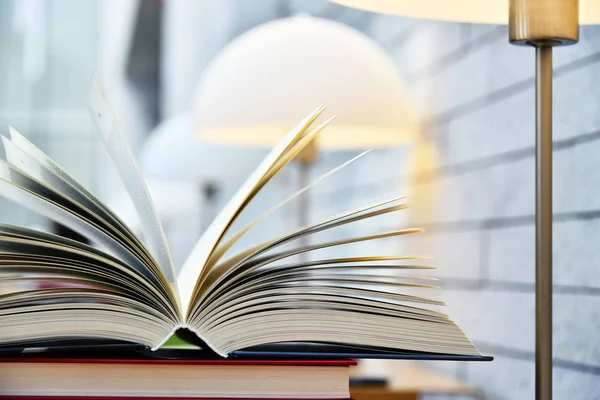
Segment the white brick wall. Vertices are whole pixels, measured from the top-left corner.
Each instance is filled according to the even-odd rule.
[[[486,389],[486,399],[532,399],[534,391],[534,187],[534,92],[533,79],[535,55],[532,49],[510,46],[500,28],[474,26],[470,34],[459,36],[469,51],[457,50],[453,58],[442,52],[432,56],[430,74],[416,75],[414,68],[402,71],[419,79],[411,82],[411,87],[426,86],[434,88],[433,120],[439,123],[436,134],[443,150],[443,169],[439,180],[427,180],[423,185],[436,186],[442,195],[441,208],[427,223],[434,239],[415,244],[407,243],[405,247],[433,246],[444,290],[441,297],[448,303],[447,310],[485,353],[497,356],[492,363],[470,363],[460,374],[469,381]],[[554,314],[555,398],[585,399],[600,398],[600,324],[595,316],[600,310],[600,276],[596,253],[600,223],[594,211],[600,209],[598,154],[600,150],[600,136],[593,133],[600,129],[600,92],[596,89],[600,71],[599,53],[600,29],[582,29],[582,43],[571,48],[556,50],[555,125],[554,203],[556,212],[554,251],[555,279]],[[447,38],[450,49],[462,49],[455,36],[456,25],[439,23],[436,37],[427,40],[444,44]],[[450,373],[455,367],[432,362],[431,367]],[[401,48],[393,53],[408,56]]]

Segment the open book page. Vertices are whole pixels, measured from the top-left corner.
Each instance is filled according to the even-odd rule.
[[[317,126],[309,130],[307,129],[297,137],[290,145],[287,151],[281,154],[279,158],[265,174],[255,187],[254,191],[250,195],[247,202],[248,203],[258,194],[263,187],[269,183],[272,179],[310,143],[314,140],[319,133],[331,122],[334,116]],[[200,277],[198,281],[190,304],[193,305],[197,304],[206,287],[205,283],[209,280],[211,275],[220,274],[224,268],[217,268],[217,264],[231,246],[245,234],[250,230],[253,224],[251,225],[238,234],[234,235],[232,239],[224,243],[219,242],[205,264]],[[329,174],[325,175],[302,190],[301,192],[309,188]],[[281,206],[292,200],[296,196],[293,196],[279,205]],[[260,217],[256,223],[257,223],[264,218]],[[273,212],[278,208],[276,207],[270,211]],[[360,155],[351,161],[361,157]],[[239,212],[243,212],[243,207]],[[263,217],[268,216],[269,212]]]
[[[80,190],[80,185],[63,170],[32,144],[28,142],[15,130],[11,128],[11,138],[18,138],[18,142],[24,144],[27,150],[3,136],[2,140],[8,162],[23,172],[73,201],[79,209],[84,209],[86,214],[90,215],[95,223],[102,227],[120,242],[125,244],[128,248],[147,264],[150,269],[155,271],[158,277],[161,275],[151,256],[145,247],[122,221],[96,198],[84,189]],[[162,279],[166,285],[166,280]]]
[[[111,256],[102,251],[78,241],[52,234],[7,224],[0,223],[0,240],[3,258],[0,262],[4,267],[0,272],[0,278],[13,269],[17,273],[16,265],[21,264],[17,261],[22,259],[27,265],[21,265],[15,278],[23,277],[24,279],[44,281],[47,277],[61,275],[65,281],[58,281],[55,286],[58,290],[65,283],[78,281],[82,286],[87,287],[86,280],[96,282],[97,288],[109,291],[113,288],[127,292],[138,300],[151,305],[164,312],[164,316],[176,317],[175,309],[170,306],[162,285],[143,274],[136,271],[119,259]],[[57,258],[55,252],[61,250],[63,254],[68,254],[73,258],[62,262]],[[12,246],[12,254],[6,251]]]
[[[219,245],[211,258],[215,260],[214,267],[219,260],[245,235],[275,212],[308,190],[322,181],[370,152],[370,150],[367,150],[353,158],[327,172],[309,184],[305,186],[260,216],[244,227],[225,242]]]
[[[108,151],[117,167],[140,218],[142,231],[150,251],[156,260],[166,278],[170,284],[170,288],[175,294],[177,301],[180,299],[172,261],[164,232],[144,179],[131,151],[124,134],[121,129],[115,114],[102,87],[98,75],[94,79],[89,106],[92,118],[97,125]]]
[[[194,316],[198,313],[203,305],[209,304],[215,296],[222,295],[229,285],[224,282],[229,282],[239,276],[246,275],[261,267],[295,255],[311,251],[354,243],[422,232],[421,228],[410,228],[373,235],[360,236],[306,246],[264,256],[261,256],[299,238],[359,221],[406,209],[408,205],[403,203],[395,204],[403,198],[395,198],[341,214],[328,220],[304,227],[276,238],[266,241],[234,255],[218,264],[211,272],[199,291],[199,301],[194,304]]]
[[[16,138],[18,145],[5,137],[1,138],[9,165],[2,162],[5,172],[0,176],[6,189],[0,193],[5,197],[37,212],[77,232],[102,247],[103,251],[118,257],[137,271],[149,276],[161,286],[173,305],[177,300],[164,275],[148,251],[120,220],[98,199],[79,184],[46,155],[12,128],[10,138]]]
[[[189,307],[195,292],[205,274],[204,268],[217,247],[239,215],[250,201],[266,183],[265,179],[292,146],[302,140],[304,134],[308,128],[324,110],[324,107],[319,107],[286,135],[273,149],[242,186],[210,225],[190,254],[179,274],[178,281],[184,315],[188,314]]]
[[[9,127],[10,135],[10,142],[7,138],[2,137],[8,163],[18,165],[21,170],[72,199],[107,221],[124,236],[136,245],[137,249],[149,259],[152,258],[148,251],[129,227],[108,207],[93,194],[68,174],[64,169],[27,139],[13,127]]]
[[[151,269],[138,257],[134,251],[103,227],[92,221],[95,217],[90,212],[58,192],[0,160],[0,193],[3,197],[30,209],[73,230],[97,243],[109,252],[125,262],[134,269],[158,282],[161,280],[153,274]]]
[[[9,283],[8,290],[0,294],[0,343],[24,343],[30,341],[38,342],[60,337],[78,339],[90,337],[125,340],[153,346],[160,342],[177,323],[178,314],[164,293],[161,285],[142,275],[120,260],[82,243],[50,234],[0,223],[0,282]]]
[[[324,259],[302,263],[270,264],[295,253],[336,245],[418,232],[420,229],[406,229],[379,234],[327,242],[261,257],[253,257],[243,263],[243,268],[225,277],[226,281],[211,291],[208,299],[189,319],[188,323],[203,336],[217,353],[224,356],[234,350],[253,345],[286,341],[312,341],[351,344],[365,347],[376,346],[402,350],[478,355],[477,351],[458,327],[445,314],[423,307],[438,307],[444,305],[440,301],[410,294],[413,290],[436,288],[434,278],[418,275],[402,275],[401,271],[431,270],[431,266],[412,262],[425,257],[419,256],[370,256]],[[337,223],[349,222],[376,212],[351,212],[327,222],[314,225],[301,231],[332,228]],[[405,208],[400,205],[380,208],[383,214],[395,207],[399,210]],[[383,261],[400,261],[398,264],[382,264]]]
[[[318,135],[330,122],[332,117],[316,127],[309,130],[298,136],[296,140],[292,142],[288,150],[284,152],[268,171],[264,175],[248,198],[247,204],[259,193],[262,188],[266,185]],[[292,196],[285,201],[268,212],[240,232],[224,243],[220,241],[211,255],[205,263],[201,274],[194,291],[194,296],[192,297],[191,304],[195,304],[201,294],[204,283],[214,271],[219,261],[230,248],[242,237],[263,219],[267,217],[272,212],[276,211],[278,207],[283,206],[297,196]],[[306,190],[330,174],[324,174],[326,175],[301,190],[298,194]],[[362,154],[352,160],[359,158]],[[347,162],[342,167],[348,164]]]
[[[368,150],[347,161],[325,173],[278,204],[260,216],[244,227],[216,249],[213,256],[215,260],[214,264],[210,265],[210,269],[205,270],[201,287],[196,292],[196,296],[192,302],[194,308],[202,301],[202,297],[218,282],[235,269],[239,262],[244,260],[253,254],[259,251],[264,250],[274,243],[285,242],[316,232],[315,226],[309,227],[305,227],[298,231],[258,244],[247,250],[239,253],[227,260],[220,262],[222,257],[232,246],[261,222],[282,207],[319,183],[350,164],[359,159],[369,152]],[[293,239],[285,240],[289,235]]]

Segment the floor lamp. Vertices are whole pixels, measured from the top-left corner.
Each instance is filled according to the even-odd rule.
[[[498,24],[509,24],[509,43],[535,47],[536,54],[536,243],[536,399],[552,399],[552,169],[552,47],[573,44],[579,39],[579,24],[600,24],[600,3],[596,0],[421,0],[332,0],[337,3],[370,11],[395,14],[410,17],[462,22]]]
[[[225,47],[206,68],[197,87],[194,112],[197,136],[206,141],[215,141],[238,146],[271,147],[304,115],[320,103],[326,105],[330,114],[339,114],[334,122],[296,157],[302,187],[309,183],[310,170],[318,158],[318,152],[333,150],[359,150],[392,146],[412,141],[416,134],[414,113],[399,74],[393,61],[377,43],[359,31],[334,21],[302,15],[273,21],[248,31]],[[309,206],[307,196],[301,196],[299,206],[298,222],[302,225],[308,224]]]

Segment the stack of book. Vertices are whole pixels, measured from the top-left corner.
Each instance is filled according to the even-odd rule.
[[[348,359],[364,357],[486,360],[449,316],[431,308],[443,303],[406,292],[434,288],[431,278],[422,275],[433,267],[422,262],[427,257],[378,254],[333,258],[312,257],[309,261],[292,261],[297,254],[421,232],[421,228],[406,228],[293,247],[298,238],[407,209],[401,198],[378,202],[304,227],[237,252],[231,251],[235,244],[275,211],[361,156],[336,167],[236,232],[230,232],[235,221],[264,186],[331,122],[313,126],[323,110],[321,106],[283,137],[207,229],[176,277],[164,233],[142,176],[100,82],[95,78],[90,100],[91,115],[123,179],[142,222],[143,238],[137,236],[115,213],[15,129],[10,128],[10,138],[2,137],[6,161],[0,160],[0,195],[38,212],[88,239],[91,244],[18,226],[0,223],[0,355],[5,355],[0,365],[0,395],[57,396],[74,395],[132,397],[148,396],[278,398],[348,398]],[[88,340],[113,352],[123,345],[135,345],[146,351],[145,356],[129,358],[126,353],[101,360],[101,352],[92,359],[80,357]],[[183,349],[164,357],[175,338],[184,338]],[[76,359],[55,350],[66,347],[78,349]],[[35,359],[25,356],[42,348],[44,357]],[[67,359],[51,358],[59,353]]]

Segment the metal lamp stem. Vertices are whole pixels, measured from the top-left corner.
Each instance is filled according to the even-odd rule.
[[[552,240],[553,219],[552,210],[552,83],[552,46],[542,45],[536,47],[536,187],[535,195],[536,213],[536,320],[536,399],[552,399],[552,309],[553,303],[552,288],[552,253],[553,249]]]

